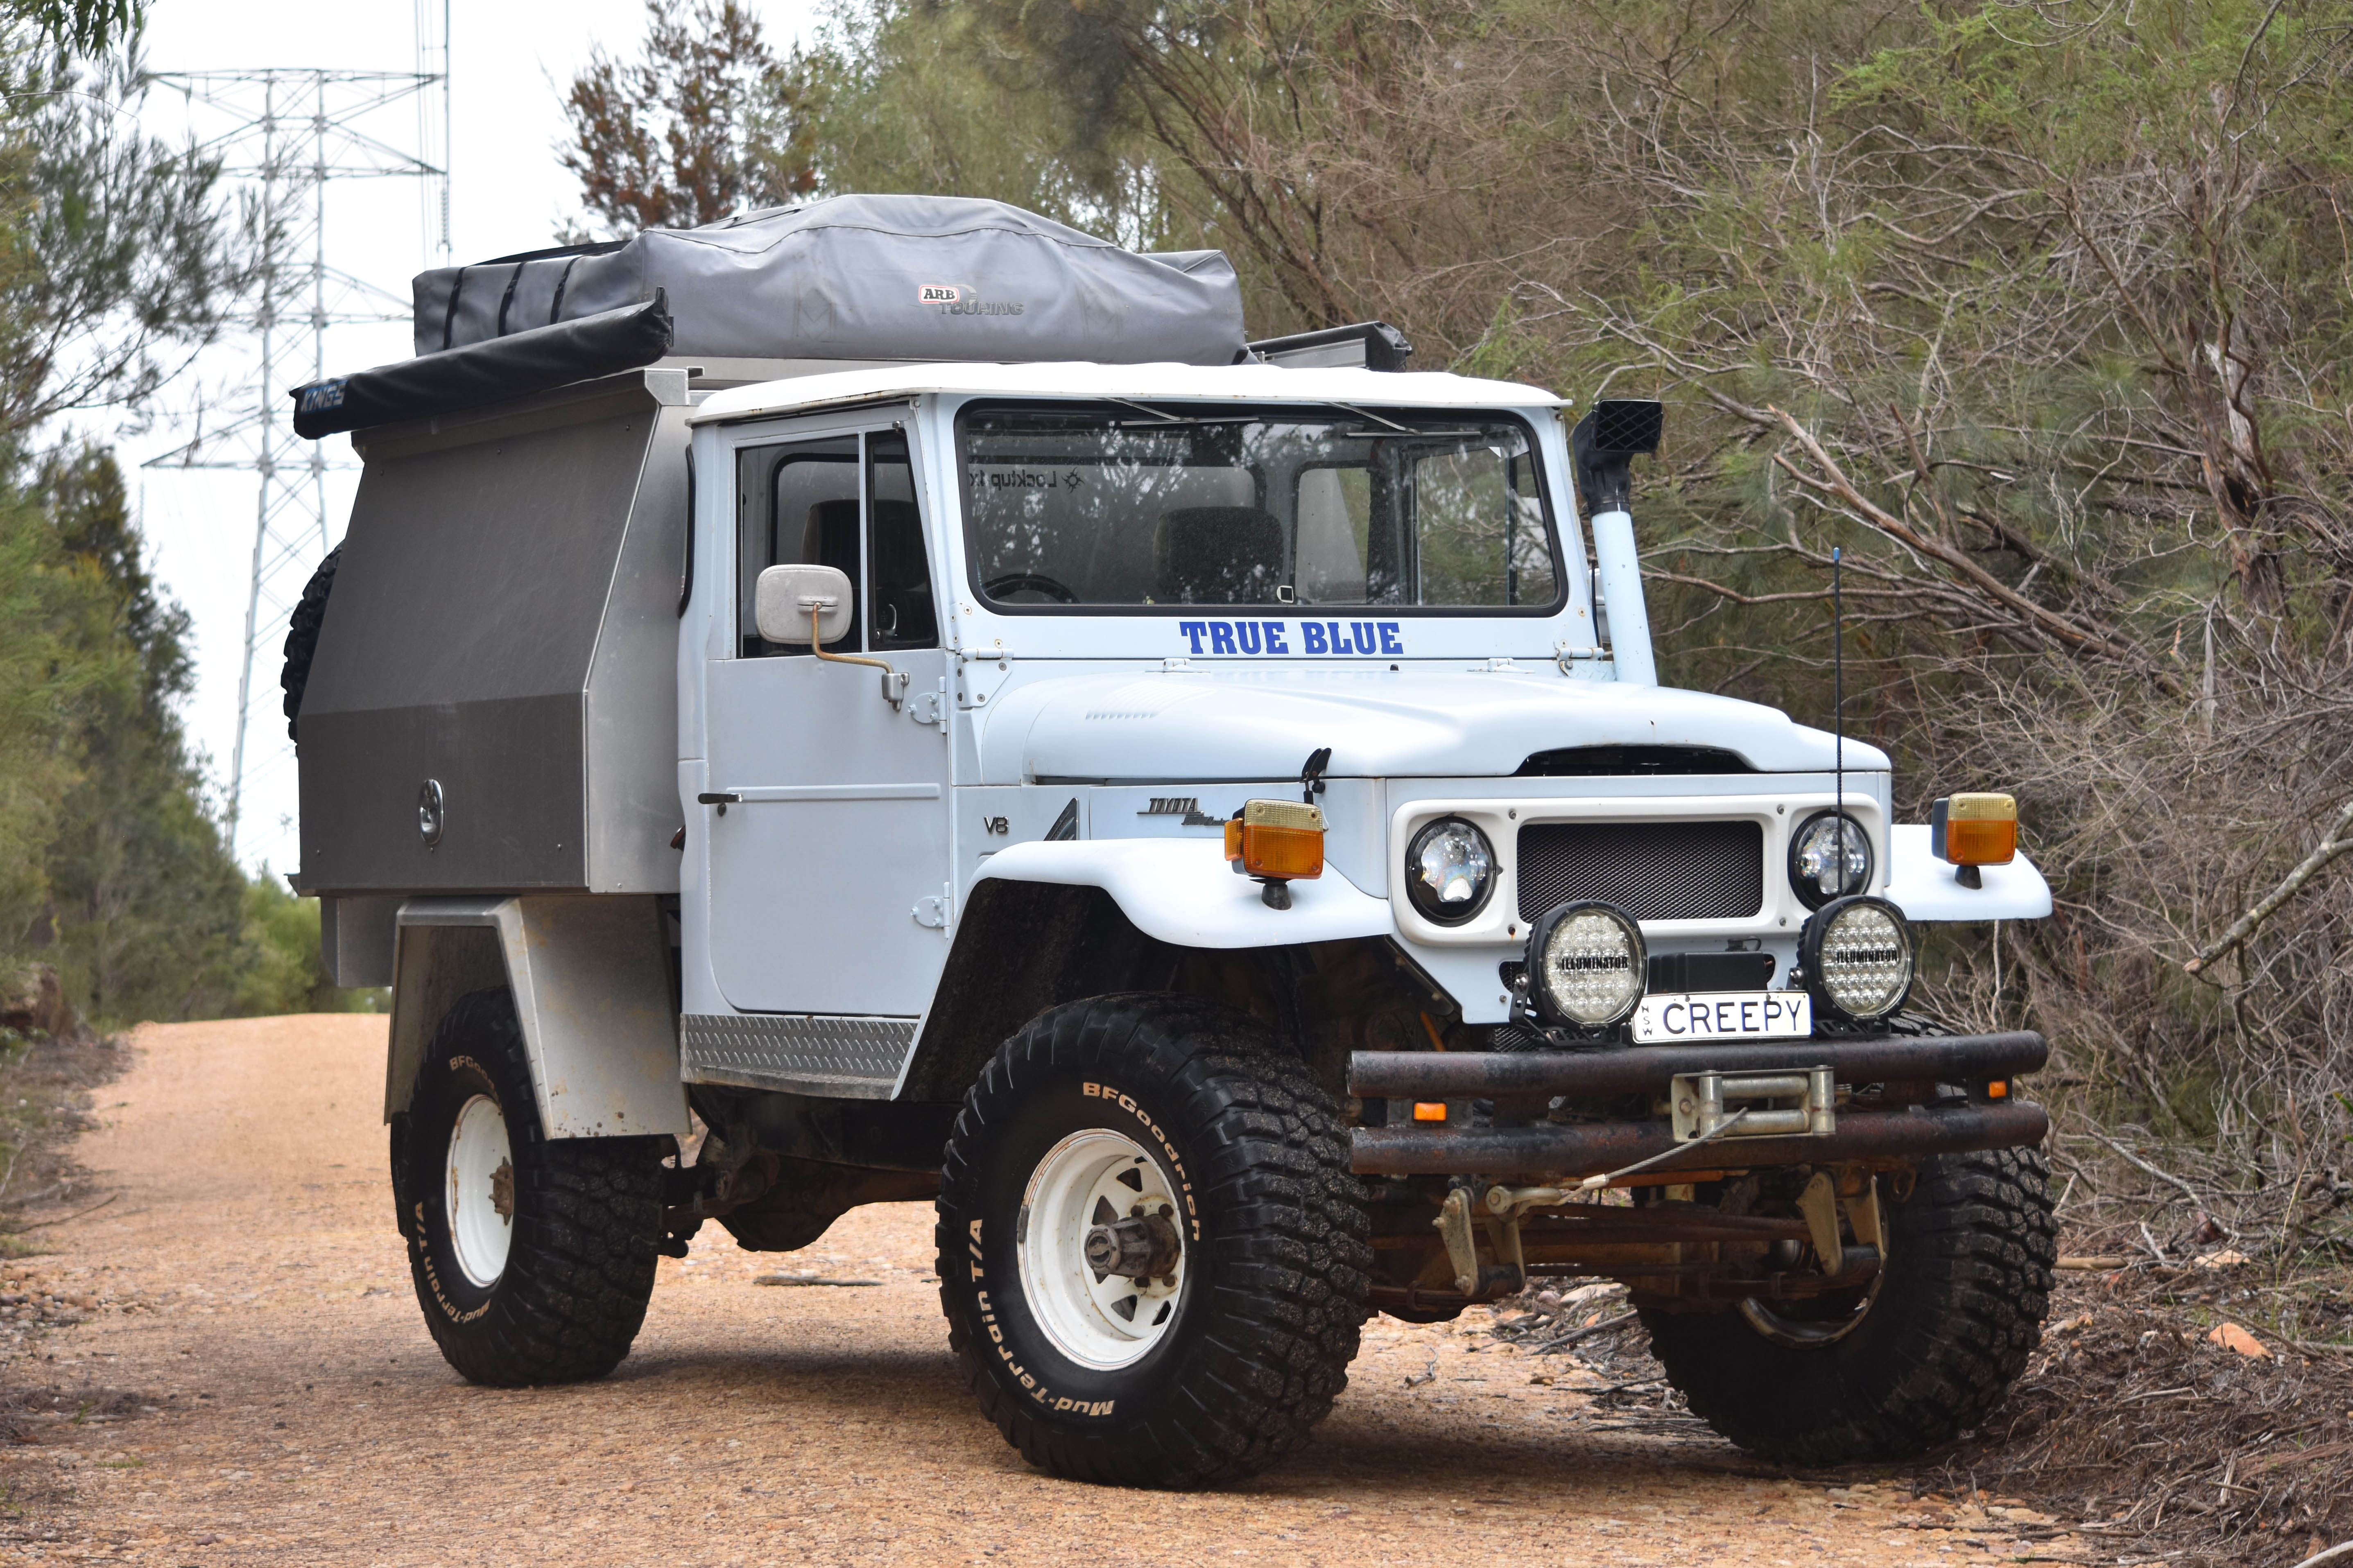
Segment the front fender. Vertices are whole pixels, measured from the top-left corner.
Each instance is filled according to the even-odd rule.
[[[1265,905],[1258,882],[1233,873],[1217,840],[1196,838],[1040,841],[1011,846],[986,860],[975,882],[994,879],[1100,888],[1141,931],[1171,945],[1211,949],[1256,948],[1396,934],[1395,922],[1387,901],[1362,892],[1328,863],[1322,878],[1290,882],[1293,908],[1280,911]]]
[[[1891,829],[1890,881],[1884,894],[1914,922],[1952,922],[2042,918],[2052,913],[2052,900],[2047,881],[2022,851],[2010,864],[1980,867],[1982,886],[1972,889],[1956,880],[1957,868],[1932,854],[1930,827],[1922,826],[1895,826]]]

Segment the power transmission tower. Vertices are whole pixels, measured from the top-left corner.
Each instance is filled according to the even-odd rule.
[[[258,340],[258,377],[244,413],[142,465],[150,468],[250,469],[258,480],[245,633],[226,816],[233,853],[246,794],[256,666],[273,647],[316,559],[330,543],[325,474],[332,466],[322,443],[301,441],[292,432],[290,388],[324,376],[326,332],[331,326],[409,320],[410,300],[328,263],[325,187],[332,180],[405,177],[421,180],[427,248],[448,254],[448,0],[417,0],[418,70],[406,73],[288,68],[154,74],[155,86],[183,94],[193,118],[227,124],[199,145],[253,190],[263,248],[259,295],[243,323]],[[412,97],[417,100],[418,149],[411,153],[360,128],[358,122]]]

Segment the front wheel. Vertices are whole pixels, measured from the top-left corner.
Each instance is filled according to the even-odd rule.
[[[516,1386],[582,1381],[607,1374],[626,1355],[644,1317],[655,1278],[657,1246],[663,1237],[660,1171],[668,1142],[656,1138],[547,1140],[542,1133],[523,1041],[510,995],[496,989],[465,995],[443,1017],[406,1107],[392,1122],[394,1193],[417,1291],[431,1334],[452,1367],[476,1384]]]
[[[1135,1486],[1187,1488],[1247,1477],[1301,1446],[1344,1385],[1365,1314],[1367,1224],[1348,1171],[1348,1144],[1329,1098],[1253,1019],[1184,997],[1130,994],[1072,1004],[1040,1016],[1000,1048],[967,1097],[946,1150],[937,1235],[942,1296],[952,1339],[984,1411],[1031,1462],[1071,1479]]]
[[[1729,1440],[1766,1458],[1810,1466],[1908,1458],[1958,1436],[1997,1407],[2038,1342],[2053,1281],[2057,1232],[2043,1156],[2034,1149],[2004,1149],[1933,1157],[1923,1162],[1909,1194],[1883,1208],[1888,1250],[1880,1275],[1858,1299],[1776,1307],[1753,1300],[1738,1310],[1704,1315],[1644,1310],[1654,1354],[1693,1410]]]

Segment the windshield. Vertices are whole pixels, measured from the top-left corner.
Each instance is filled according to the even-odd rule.
[[[959,419],[959,454],[970,550],[979,591],[1000,606],[1366,605],[1553,610],[1561,595],[1557,551],[1526,426],[1505,416],[1363,411],[1330,405],[1239,411],[1230,405],[1115,403],[969,408]]]

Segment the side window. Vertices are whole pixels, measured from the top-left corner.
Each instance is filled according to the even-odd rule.
[[[738,455],[738,620],[740,653],[747,658],[808,653],[808,643],[771,643],[759,636],[754,616],[755,585],[761,572],[773,563],[818,563],[841,569],[855,585],[860,583],[859,441],[852,436],[744,449]],[[848,635],[827,647],[836,650],[854,650],[861,646],[866,605],[860,593]]]
[[[1367,604],[1366,548],[1370,539],[1372,511],[1370,470],[1357,467],[1321,466],[1305,468],[1299,474],[1296,500],[1296,563],[1294,579],[1297,599],[1302,604]]]
[[[1389,443],[1381,443],[1363,464],[1315,465],[1299,472],[1295,501],[1297,534],[1295,578],[1297,596],[1301,604],[1369,605],[1417,602],[1403,589],[1410,579],[1411,552],[1395,501],[1397,458]]]
[[[867,437],[869,510],[867,621],[871,629],[869,647],[878,650],[937,647],[939,641],[935,604],[912,471],[908,442],[903,431],[884,431]]]
[[[1419,540],[1422,600],[1472,605],[1511,605],[1548,603],[1556,595],[1551,552],[1531,461],[1525,453],[1482,445],[1421,456],[1413,466],[1412,493]]]

